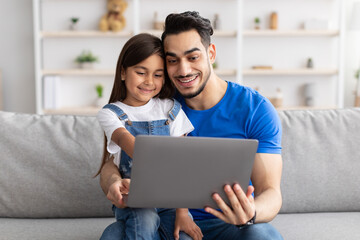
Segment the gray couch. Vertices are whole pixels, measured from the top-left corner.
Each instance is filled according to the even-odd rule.
[[[98,178],[92,178],[99,165],[102,149],[102,132],[95,117],[77,116],[50,116],[0,112],[0,239],[14,240],[19,239],[99,239],[104,228],[113,221],[111,206],[99,187]],[[304,239],[360,239],[360,178],[358,173],[360,169],[360,109],[341,109],[339,110],[317,110],[279,111],[283,126],[283,157],[284,163],[282,183],[283,201],[281,212],[271,223],[289,240]]]

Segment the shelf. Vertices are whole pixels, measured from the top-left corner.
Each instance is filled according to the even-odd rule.
[[[327,106],[288,106],[278,107],[275,109],[283,111],[286,110],[316,110],[331,109],[335,109],[339,108],[336,106],[330,106],[331,105]]]
[[[114,76],[115,74],[115,69],[59,69],[57,70],[43,70],[42,73],[44,75],[51,75],[70,76]],[[222,76],[235,76],[236,74],[236,70],[234,69],[217,69],[216,68],[215,73]]]
[[[283,76],[296,75],[303,75],[301,76],[308,75],[336,75],[339,71],[335,69],[269,69],[271,70],[265,69],[245,69],[247,70],[243,70],[243,75],[246,76],[274,76],[279,75]]]
[[[237,32],[234,30],[214,30],[213,38],[214,37],[235,37],[237,36]],[[151,30],[143,30],[140,32],[148,33],[156,36],[161,37],[161,36],[163,32],[162,30],[155,30],[149,29]]]
[[[246,37],[332,37],[340,35],[338,30],[271,30],[267,29],[269,30],[244,30],[243,32],[243,36]]]
[[[115,69],[59,69],[57,70],[43,70],[42,73],[44,75],[51,75],[70,76],[114,76],[115,74]]]
[[[45,109],[43,110],[44,114],[67,115],[82,115],[93,116],[97,115],[97,114],[100,109],[99,107],[88,106],[86,107],[71,107],[67,108],[51,109]]]
[[[92,31],[42,31],[40,35],[43,38],[75,38],[102,37],[110,37],[114,38],[121,37],[130,37],[134,34],[130,31],[112,32],[111,31],[105,32],[94,30]]]

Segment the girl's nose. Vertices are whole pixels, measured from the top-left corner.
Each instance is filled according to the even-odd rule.
[[[148,75],[145,77],[145,79],[144,83],[148,85],[154,84],[153,83],[153,77]]]

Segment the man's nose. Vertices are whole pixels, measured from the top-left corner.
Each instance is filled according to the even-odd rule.
[[[190,63],[186,61],[181,61],[183,62],[180,62],[178,71],[178,75],[183,76],[185,76],[191,73],[192,69],[191,71],[191,65]]]

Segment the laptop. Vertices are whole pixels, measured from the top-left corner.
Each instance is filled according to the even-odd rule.
[[[212,199],[212,193],[217,192],[229,204],[223,188],[225,184],[231,184],[238,183],[246,193],[249,183],[254,159],[258,145],[258,140],[223,138],[195,137],[150,136],[138,135],[135,141],[130,188],[127,198],[127,206],[135,208],[203,208],[207,206],[218,208],[216,204]]]

